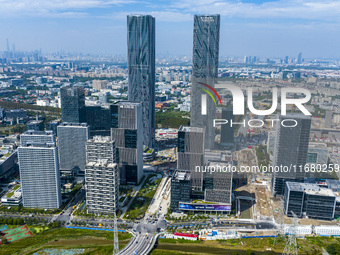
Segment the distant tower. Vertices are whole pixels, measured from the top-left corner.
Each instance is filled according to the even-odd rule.
[[[286,56],[285,57],[284,63],[287,64],[288,64],[289,60],[289,58],[290,57]]]
[[[297,63],[300,64],[302,64],[302,55],[301,51],[298,55]]]
[[[127,16],[128,36],[128,101],[142,103],[143,140],[144,139],[143,145],[150,147],[154,147],[155,131],[155,18],[150,15],[131,15]]]
[[[215,129],[213,126],[213,119],[215,119],[216,113],[216,106],[211,98],[207,98],[206,115],[202,115],[202,105],[201,100],[203,93],[205,96],[205,92],[200,88],[205,88],[205,86],[201,84],[203,83],[213,87],[215,86],[218,73],[219,45],[220,25],[220,15],[195,15],[194,18],[193,59],[192,76],[191,108],[191,126],[200,127],[205,127],[205,148],[213,150],[215,137]]]

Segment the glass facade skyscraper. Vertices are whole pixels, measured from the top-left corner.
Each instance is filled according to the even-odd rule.
[[[62,174],[70,174],[77,173],[82,176],[84,173],[86,161],[86,143],[89,138],[89,126],[85,123],[80,124],[78,123],[66,123],[66,122],[59,125],[57,129],[58,133],[59,158],[60,160],[60,169]]]
[[[219,46],[220,22],[220,15],[194,15],[193,51],[192,89],[191,96],[191,126],[205,127],[205,148],[210,149],[214,148],[215,130],[213,126],[213,119],[215,119],[216,113],[216,106],[211,98],[207,97],[207,104],[206,115],[202,115],[201,96],[206,93],[200,89],[206,87],[200,83],[204,83],[214,88],[218,72]]]
[[[187,170],[191,172],[191,188],[196,191],[202,191],[203,185],[203,172],[196,172],[196,167],[200,167],[203,166],[204,144],[204,128],[194,127],[181,126],[178,132],[178,142],[177,165],[177,170]]]
[[[124,101],[111,104],[112,124],[111,135],[113,140],[115,140],[117,149],[116,152],[117,161],[120,172],[120,184],[138,184],[141,180],[143,176],[143,139],[142,114],[142,107],[141,103],[137,103]]]
[[[273,171],[272,190],[274,195],[284,195],[286,182],[287,180],[294,181],[303,182],[305,177],[304,167],[307,162],[308,149],[311,125],[311,119],[309,116],[301,115],[286,115],[284,116],[280,116],[280,122],[285,121],[285,125],[294,125],[294,123],[291,119],[295,120],[298,124],[294,127],[284,127],[281,125],[277,125],[276,131],[276,135],[273,158],[273,166],[279,169],[284,168],[292,170],[286,171],[281,170],[277,172]],[[296,171],[294,171],[294,166],[296,166]]]
[[[68,122],[79,123],[86,122],[85,101],[85,94],[84,87],[82,86],[66,86],[60,88],[61,107],[62,117],[62,121],[64,122]]]
[[[128,39],[128,100],[132,102],[138,102],[142,103],[142,111],[143,133],[144,139],[143,144],[149,147],[153,147],[155,136],[155,18],[149,15],[129,15],[127,18],[127,25],[128,29],[127,33]]]

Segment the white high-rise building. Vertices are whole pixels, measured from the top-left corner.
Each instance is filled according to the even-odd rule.
[[[93,139],[88,140],[86,144],[86,163],[95,162],[99,160],[107,160],[109,164],[110,163],[116,163],[116,150],[115,141],[110,139],[112,138],[108,136],[94,136]]]
[[[61,172],[66,174],[77,173],[82,176],[84,173],[86,162],[86,143],[89,138],[89,126],[85,123],[62,123],[57,127],[60,167]]]
[[[58,149],[53,142],[38,143],[22,142],[21,146],[18,149],[18,154],[20,175],[22,186],[23,203],[24,207],[48,209],[52,209],[59,208],[62,203],[60,181],[60,177],[58,155]]]

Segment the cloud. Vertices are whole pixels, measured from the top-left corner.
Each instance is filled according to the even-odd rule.
[[[329,1],[319,0],[315,1],[311,0],[284,0],[265,2],[257,4],[255,3],[246,3],[239,1],[201,0],[176,0],[171,3],[171,6],[181,12],[192,13],[211,13],[220,14],[223,16],[245,18],[257,18],[261,19],[266,18],[278,18],[311,19],[323,19],[327,20],[334,19],[339,20],[340,5],[340,1],[330,0]]]
[[[188,13],[182,13],[174,11],[150,11],[148,12],[142,12],[143,15],[150,15],[156,18],[157,22],[159,21],[168,22],[181,22],[192,21],[193,19],[193,15]],[[101,16],[102,18],[106,18],[122,20],[126,20],[127,15],[141,14],[137,11],[133,11],[131,12],[116,12],[112,14],[109,16]]]
[[[127,14],[136,13],[151,14],[161,21],[172,22],[182,22],[192,20],[192,15],[205,13],[210,14],[221,14],[222,17],[230,18],[251,19],[296,19],[307,20],[336,21],[340,21],[340,1],[336,0],[282,0],[262,1],[250,3],[239,0],[173,0],[165,1],[147,0],[143,1],[135,0],[0,0],[0,16],[4,17],[9,16],[75,17],[101,16],[101,14],[94,14],[90,11],[95,8],[101,8],[106,10],[111,8],[114,13],[120,17]]]
[[[59,17],[71,16],[70,14],[77,16],[87,16],[84,12],[79,11],[94,8],[105,8],[113,6],[121,6],[131,4],[137,2],[133,0],[33,0],[0,0],[0,14],[7,16],[14,16],[18,15],[27,16],[44,16]]]

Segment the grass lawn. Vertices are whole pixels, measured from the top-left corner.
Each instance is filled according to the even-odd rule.
[[[282,254],[285,245],[285,241],[281,239],[277,239],[274,247],[274,238],[254,238],[250,239],[235,239],[215,241],[192,241],[186,240],[164,239],[159,239],[157,248],[152,251],[151,255],[166,254],[210,254],[217,254],[244,255],[251,254],[251,250],[255,255],[259,254],[274,255]],[[340,238],[328,237],[307,237],[304,239],[297,239],[299,250],[299,254],[322,254],[322,248],[329,251],[331,246],[340,247]],[[330,252],[329,255],[335,255],[340,254]]]
[[[51,248],[49,247],[58,248],[70,249],[81,248],[86,249],[87,253],[85,254],[112,254],[113,246],[113,232],[105,231],[99,231],[76,229],[68,229],[64,228],[52,229],[44,229],[40,227],[33,226],[29,226],[30,229],[34,228],[38,232],[32,236],[6,245],[1,245],[0,252],[1,255],[27,254],[31,254],[42,249]],[[132,236],[128,233],[119,233],[120,248],[123,248],[129,241]]]
[[[134,199],[130,206],[125,214],[125,218],[128,219],[141,219],[144,215],[150,204],[161,180],[163,180],[161,178],[156,180],[155,182],[150,184],[150,179],[157,175],[158,174],[153,174],[146,177],[148,178],[145,182],[143,186],[139,191],[137,195]]]

